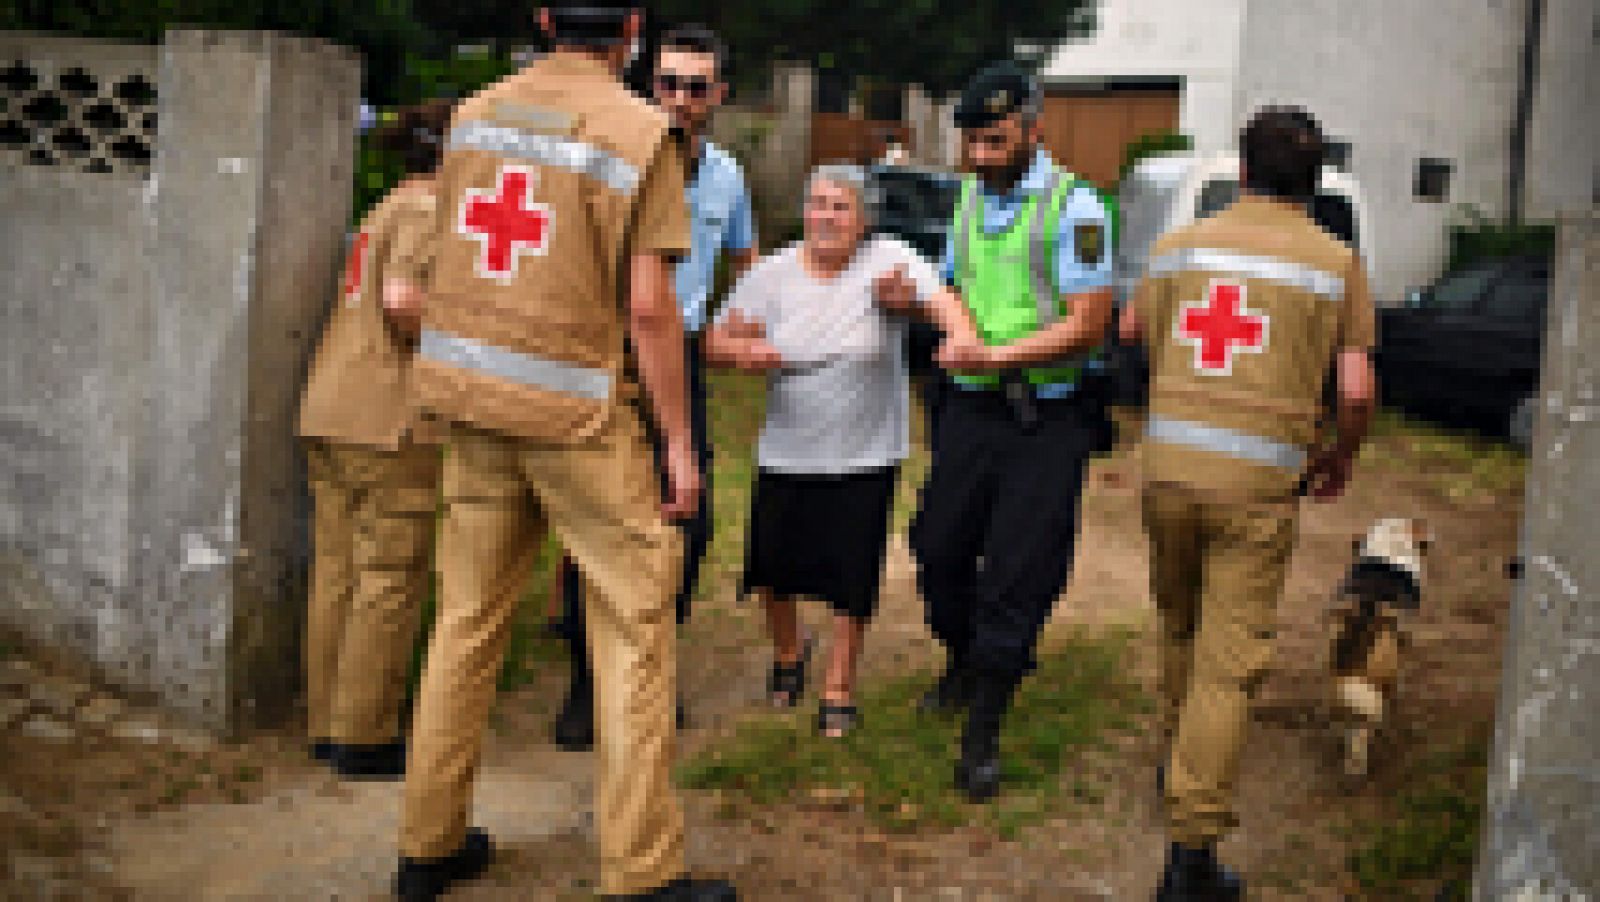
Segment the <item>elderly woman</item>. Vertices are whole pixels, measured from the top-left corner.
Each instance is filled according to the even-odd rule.
[[[909,451],[908,377],[904,357],[905,313],[941,287],[935,269],[906,244],[890,237],[867,237],[866,171],[854,165],[824,165],[811,174],[804,202],[804,239],[763,259],[737,284],[705,343],[708,363],[768,374],[767,411],[757,450],[757,467],[742,590],[764,602],[776,654],[768,688],[776,705],[794,706],[803,694],[810,643],[799,637],[795,599],[803,595],[827,601],[835,613],[829,663],[816,724],[823,735],[842,737],[859,719],[852,701],[855,670],[865,628],[875,610],[898,465]]]

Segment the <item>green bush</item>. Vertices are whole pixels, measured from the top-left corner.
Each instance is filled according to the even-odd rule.
[[[399,91],[402,105],[418,103],[437,97],[463,98],[512,73],[517,66],[509,57],[485,52],[465,52],[438,59],[410,55],[406,57],[405,72]],[[375,148],[367,135],[358,144],[352,220],[357,223],[404,177],[404,171],[397,159]],[[393,109],[379,111],[380,124],[393,116]]]
[[[1126,145],[1124,153],[1124,160],[1118,175],[1118,183],[1144,158],[1158,154],[1172,152],[1193,150],[1193,141],[1191,137],[1181,133],[1164,131],[1148,133],[1137,138]]]
[[[1553,255],[1555,247],[1556,228],[1554,223],[1539,221],[1492,220],[1475,207],[1463,207],[1463,219],[1449,226],[1449,251],[1448,270],[1455,270],[1480,260],[1506,256],[1529,255]]]

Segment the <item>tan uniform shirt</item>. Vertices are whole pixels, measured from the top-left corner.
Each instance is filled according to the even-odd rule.
[[[1343,350],[1369,350],[1375,343],[1375,315],[1362,261],[1352,249],[1325,232],[1297,206],[1248,195],[1229,210],[1158,239],[1150,252],[1150,269],[1133,299],[1150,349],[1151,400],[1144,452],[1145,478],[1255,496],[1285,495],[1303,473],[1305,452],[1316,443],[1322,396],[1336,355]]]
[[[677,256],[688,251],[690,239],[682,150],[669,134],[665,115],[628,91],[603,64],[578,54],[556,53],[463,102],[455,113],[439,182],[440,205],[428,252],[418,258],[414,273],[426,279],[428,299],[418,365],[418,389],[425,406],[442,417],[525,438],[566,442],[594,433],[634,390],[625,362],[625,298],[629,255],[650,253]]]
[[[301,436],[395,450],[406,436],[418,441],[419,409],[410,385],[410,367],[416,343],[402,334],[388,321],[382,306],[382,285],[386,273],[415,266],[421,239],[431,229],[435,214],[434,196],[425,182],[409,182],[395,189],[369,213],[352,242],[347,259],[343,284],[313,360],[301,406],[299,428]]]

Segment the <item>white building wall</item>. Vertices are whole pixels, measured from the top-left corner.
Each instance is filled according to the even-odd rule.
[[[1525,186],[1525,216],[1545,219],[1559,214],[1583,212],[1600,205],[1600,4],[1592,0],[1547,0],[1539,65],[1539,79],[1530,126],[1528,162]]]
[[[1040,71],[1044,84],[1133,76],[1175,77],[1182,80],[1180,129],[1194,138],[1198,149],[1214,153],[1231,148],[1237,139],[1232,126],[1235,83],[1241,46],[1245,0],[1100,0],[1097,31],[1090,39],[1060,44]]]
[[[1329,135],[1352,143],[1351,163],[1370,207],[1371,234],[1365,243],[1375,248],[1375,291],[1380,302],[1393,301],[1408,288],[1436,277],[1448,253],[1446,228],[1464,204],[1476,205],[1492,217],[1505,211],[1511,119],[1514,110],[1523,27],[1523,0],[1250,0],[1245,28],[1237,99],[1229,125],[1236,127],[1258,106],[1268,103],[1301,103],[1319,119]],[[1447,203],[1423,202],[1413,196],[1419,157],[1443,158],[1453,164]],[[1590,3],[1594,0],[1556,0],[1558,5]]]

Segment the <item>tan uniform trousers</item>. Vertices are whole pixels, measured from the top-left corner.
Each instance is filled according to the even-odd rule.
[[[408,446],[398,451],[322,441],[307,442],[308,472],[314,506],[312,584],[306,624],[307,731],[312,739],[354,744],[388,743],[399,737],[405,678],[431,577],[430,556],[437,518],[440,453],[437,447]]]
[[[1220,839],[1237,824],[1232,798],[1252,697],[1272,656],[1276,624],[1276,609],[1295,538],[1298,505],[1291,499],[1275,502],[1224,502],[1176,484],[1151,484],[1143,492],[1144,523],[1151,541],[1152,588],[1158,610],[1161,692],[1164,703],[1164,732],[1171,744],[1165,777],[1170,839],[1200,846]]]
[[[412,727],[400,848],[408,857],[439,858],[457,850],[467,829],[471,786],[513,616],[550,527],[587,577],[587,632],[595,677],[598,773],[596,802],[603,893],[636,893],[675,879],[684,872],[682,814],[669,776],[674,752],[675,644],[672,594],[680,565],[679,534],[663,520],[651,455],[635,409],[623,404],[602,432],[575,445],[543,444],[460,426],[452,427],[444,471],[445,512],[439,548],[440,601]]]

